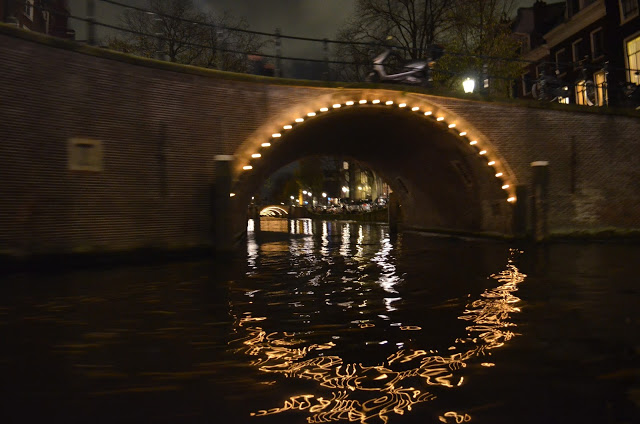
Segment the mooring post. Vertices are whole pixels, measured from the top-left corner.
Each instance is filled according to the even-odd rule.
[[[548,188],[549,180],[548,161],[536,161],[531,163],[532,172],[531,214],[532,218],[533,236],[535,241],[544,241],[548,236]]]
[[[398,230],[399,210],[400,205],[398,197],[395,192],[391,192],[388,197],[387,207],[388,211],[388,218],[389,230],[391,234],[396,234]]]
[[[234,246],[233,233],[232,211],[233,203],[233,193],[231,193],[232,179],[232,175],[231,164],[234,156],[229,155],[217,155],[215,158],[215,182],[213,190],[212,209],[213,207],[212,242],[214,249],[218,252],[228,252],[232,250]]]

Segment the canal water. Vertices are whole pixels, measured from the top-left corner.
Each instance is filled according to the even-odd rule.
[[[232,258],[128,267],[14,274],[2,277],[0,301],[0,423],[64,422],[119,423],[466,423],[640,423],[640,289],[638,271],[639,245],[624,244],[562,244],[523,247],[502,242],[410,234],[390,235],[386,225],[323,221],[263,219],[259,236],[249,229],[246,251]]]

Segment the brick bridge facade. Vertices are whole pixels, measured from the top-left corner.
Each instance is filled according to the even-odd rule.
[[[265,177],[289,162],[310,155],[341,155],[369,164],[389,183],[403,208],[404,228],[471,233],[543,236],[609,230],[623,233],[640,229],[639,157],[640,153],[640,119],[634,114],[595,113],[591,110],[572,108],[565,110],[447,97],[388,89],[280,80],[225,73],[141,59],[0,26],[0,254],[13,256],[55,253],[126,251],[139,248],[172,249],[214,245],[223,239],[236,239],[246,227],[246,204]]]

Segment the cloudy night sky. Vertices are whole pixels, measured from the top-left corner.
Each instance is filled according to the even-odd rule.
[[[244,17],[248,23],[251,30],[272,33],[280,27],[282,34],[323,39],[335,39],[338,31],[352,13],[356,0],[194,0],[195,4],[204,11],[221,13],[227,11],[237,18]],[[312,58],[319,59],[323,58],[322,43],[305,42],[285,39],[282,42],[282,56]],[[119,18],[123,8],[95,0],[97,21],[120,26]],[[86,0],[69,0],[69,6],[73,16],[86,17]],[[76,40],[86,40],[86,23],[71,19],[70,26],[76,30]],[[114,0],[121,3],[144,8],[148,5],[147,0]],[[515,0],[516,7],[530,7],[536,0]],[[97,32],[99,38],[111,33],[100,27]]]

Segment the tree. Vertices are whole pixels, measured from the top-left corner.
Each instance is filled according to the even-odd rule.
[[[338,44],[335,55],[338,61],[354,62],[354,65],[339,66],[337,70],[340,77],[347,80],[360,80],[370,70],[372,58],[376,49],[375,45],[392,44],[397,46],[407,59],[422,59],[427,57],[430,47],[441,39],[448,29],[451,6],[451,0],[357,0],[354,14],[343,29],[338,32],[338,39],[347,42],[370,43],[369,45],[359,44]]]
[[[157,57],[159,54],[173,62],[240,72],[247,72],[248,68],[247,54],[258,53],[263,44],[255,35],[240,31],[226,30],[224,28],[243,30],[248,28],[246,21],[235,18],[227,13],[219,17],[204,13],[195,7],[192,0],[148,0],[147,8],[151,13],[138,10],[126,10],[121,17],[122,24],[129,32],[117,37],[112,37],[107,40],[107,47],[117,50],[146,57]]]
[[[458,88],[467,76],[474,76],[483,89],[485,77],[489,79],[488,92],[495,95],[509,96],[513,79],[518,77],[522,65],[517,61],[519,55],[518,42],[511,34],[511,20],[507,18],[513,12],[514,0],[458,0],[453,2],[450,12],[451,25],[447,32],[447,38],[444,44],[446,54],[438,62],[436,69],[436,80],[451,88]]]

